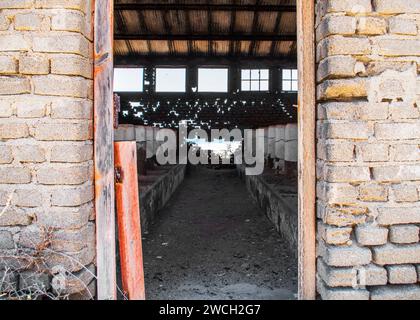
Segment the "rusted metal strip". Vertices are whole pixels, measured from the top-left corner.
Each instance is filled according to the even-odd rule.
[[[136,142],[115,142],[115,167],[118,174],[116,180],[116,197],[119,240],[122,282],[123,288],[130,300],[145,300],[145,292],[142,247],[138,181],[136,147]]]

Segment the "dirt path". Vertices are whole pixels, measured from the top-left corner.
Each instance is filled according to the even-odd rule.
[[[144,239],[144,252],[146,291],[147,299],[294,299],[296,291],[296,277],[297,261],[291,257],[286,245],[280,239],[274,228],[248,195],[245,185],[237,176],[235,170],[214,170],[203,167],[193,167],[186,179],[165,209],[161,212],[157,223],[151,227],[150,233]]]

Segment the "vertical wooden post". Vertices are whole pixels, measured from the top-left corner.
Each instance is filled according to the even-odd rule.
[[[116,182],[116,196],[118,225],[122,280],[123,290],[127,293],[130,300],[145,300],[144,274],[143,267],[142,244],[140,216],[139,196],[138,181],[136,147],[136,142],[117,142],[115,145],[115,164],[117,181]]]
[[[99,300],[113,300],[117,299],[116,288],[115,223],[114,162],[113,145],[114,141],[113,108],[113,20],[114,0],[96,0],[94,10],[94,147],[95,155],[94,159],[95,173],[95,199],[96,221],[97,271],[97,294]]]
[[[315,0],[297,0],[297,43],[299,78],[299,107],[298,118],[299,136],[298,140],[299,156],[298,164],[299,178],[299,291],[299,299],[316,299],[316,214],[315,210],[316,194],[316,115],[315,64],[315,38],[314,34],[315,22]]]

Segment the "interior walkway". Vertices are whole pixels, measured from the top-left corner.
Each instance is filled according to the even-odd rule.
[[[235,170],[215,170],[202,167],[191,167],[186,179],[164,210],[159,215],[158,222],[152,226],[149,234],[145,235],[143,240],[146,289],[147,299],[292,299],[296,299],[297,285],[297,262],[290,254],[274,228],[252,200],[247,191],[244,182],[238,178]]]

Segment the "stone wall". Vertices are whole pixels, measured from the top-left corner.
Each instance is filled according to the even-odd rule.
[[[419,112],[420,92],[420,0],[318,0],[316,8],[318,129],[317,197],[318,233],[318,291],[323,299],[420,299],[420,249],[419,236],[420,214],[420,116]]]
[[[2,287],[0,291],[12,291],[16,288],[34,290],[44,285],[47,291],[51,282],[65,295],[85,291],[86,284],[94,295],[95,232],[93,201],[94,197],[93,178],[92,114],[93,77],[92,60],[91,0],[0,0],[0,254],[0,279],[7,272],[10,279],[8,288]]]
[[[298,202],[297,185],[296,181],[289,180],[283,175],[274,175],[271,173],[259,175],[245,175],[245,166],[241,165],[237,165],[237,169],[239,177],[244,180],[248,191],[256,203],[275,227],[280,236],[288,245],[292,256],[297,257],[298,249]]]

